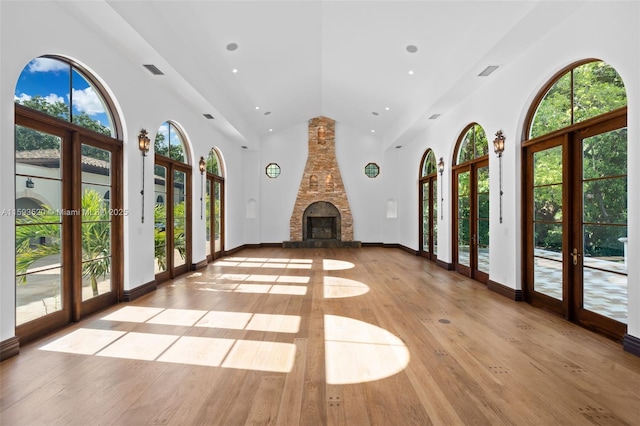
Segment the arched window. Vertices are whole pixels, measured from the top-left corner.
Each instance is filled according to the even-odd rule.
[[[207,160],[206,191],[206,213],[205,217],[206,239],[206,252],[208,261],[214,260],[224,254],[224,240],[225,194],[225,181],[223,175],[223,164],[221,155],[216,148],[212,148],[209,152]]]
[[[111,106],[107,102],[102,89],[98,82],[87,73],[67,59],[54,56],[42,56],[31,61],[23,70],[18,80],[14,96],[16,103],[88,129],[106,136],[118,137]]]
[[[485,133],[481,126],[477,124],[472,124],[467,129],[463,136],[459,141],[456,150],[455,161],[455,165],[461,164],[478,159],[487,155],[489,151],[487,138]]]
[[[485,132],[479,124],[473,123],[465,128],[458,140],[453,159],[453,222],[454,234],[457,242],[454,246],[453,260],[456,270],[479,281],[486,283],[488,279],[489,269],[489,168],[488,157],[489,147]]]
[[[185,147],[184,136],[173,123],[167,121],[160,126],[156,135],[154,144],[155,148],[155,153],[169,158],[174,161],[189,164],[188,152]]]
[[[523,151],[524,188],[523,196],[523,250],[525,254],[523,291],[526,299],[537,306],[542,306],[574,321],[619,339],[626,333],[627,311],[627,279],[625,249],[627,234],[627,117],[625,85],[614,68],[602,61],[591,60],[574,64],[558,73],[542,90],[531,107],[526,123]]]
[[[175,123],[167,121],[160,126],[155,137],[155,157],[154,176],[155,199],[164,199],[166,203],[156,203],[154,209],[155,230],[154,235],[156,280],[159,282],[179,275],[188,271],[191,259],[191,169],[185,136]]]
[[[24,342],[116,302],[123,289],[122,276],[122,246],[123,218],[126,213],[122,208],[122,141],[118,139],[121,132],[112,104],[95,78],[75,62],[62,57],[44,56],[30,61],[21,73],[15,88],[15,148],[16,206],[25,206],[25,200],[31,200],[30,208],[15,217],[16,237],[16,335]]]
[[[530,124],[527,139],[532,139],[609,112],[627,105],[626,91],[622,79],[615,69],[605,62],[599,61],[592,61],[573,67],[551,81],[547,88],[543,91],[544,95],[538,102]]]
[[[432,260],[437,260],[437,201],[438,199],[436,158],[433,150],[429,149],[423,155],[420,167],[419,206],[420,227],[419,242],[419,251],[421,255]]]
[[[212,148],[209,152],[206,163],[206,170],[209,174],[222,177],[223,176],[222,165],[220,160],[219,155],[216,149]]]

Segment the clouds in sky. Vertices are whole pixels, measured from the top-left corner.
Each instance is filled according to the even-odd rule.
[[[92,87],[87,87],[86,89],[80,90],[72,89],[73,99],[73,107],[80,112],[84,112],[90,116],[106,112],[100,99]]]
[[[70,71],[70,65],[54,59],[46,58],[37,58],[28,63],[28,71],[33,73],[38,72],[45,72]]]

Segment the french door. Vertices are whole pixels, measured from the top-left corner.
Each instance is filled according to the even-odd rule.
[[[437,259],[437,199],[438,195],[437,188],[437,179],[436,175],[420,179],[420,186],[419,207],[421,214],[420,224],[422,231],[419,237],[419,248],[420,255],[434,261]]]
[[[205,187],[206,233],[206,240],[207,244],[206,248],[207,260],[211,261],[222,256],[224,251],[224,179],[218,176],[207,173]]]
[[[156,154],[154,170],[154,195],[156,199],[154,211],[154,236],[156,281],[161,282],[187,272],[191,264],[191,202],[191,168],[186,164],[178,162]]]
[[[455,190],[454,207],[455,220],[453,229],[455,240],[453,257],[455,269],[461,273],[483,283],[487,283],[489,275],[489,173],[488,158],[483,159],[455,167],[453,172],[454,176],[453,182]]]
[[[581,325],[618,339],[622,338],[626,331],[627,295],[626,249],[627,227],[627,137],[626,112],[605,120],[595,120],[567,133],[524,144],[525,180],[524,286],[527,300],[534,305],[545,308]]]
[[[122,288],[122,221],[127,212],[122,209],[121,142],[101,135],[96,135],[72,125],[62,124],[49,117],[42,117],[40,113],[15,108],[21,113],[16,114],[16,204],[15,215],[16,237],[16,335],[23,341],[28,341],[114,303],[120,299]]]

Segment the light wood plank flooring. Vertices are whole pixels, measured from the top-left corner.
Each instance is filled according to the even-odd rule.
[[[246,249],[161,286],[155,292],[130,303],[115,306],[21,349],[21,354],[0,364],[0,424],[5,425],[134,425],[157,424],[207,425],[471,425],[609,425],[640,425],[640,359],[623,351],[620,345],[524,303],[513,302],[456,273],[443,270],[430,262],[397,249],[369,248],[356,249]]]

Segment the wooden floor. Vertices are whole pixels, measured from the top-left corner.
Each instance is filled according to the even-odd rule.
[[[247,249],[159,287],[157,291],[130,303],[117,305],[42,340],[21,348],[21,354],[0,364],[0,424],[142,425],[147,424],[219,425],[269,424],[292,425],[501,425],[603,425],[640,424],[640,358],[624,352],[618,344],[526,304],[513,301],[487,290],[485,286],[398,249],[376,248],[348,249],[264,249]]]

